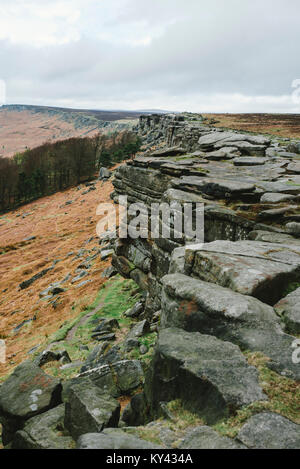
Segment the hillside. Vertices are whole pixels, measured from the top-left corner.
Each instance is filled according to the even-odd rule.
[[[100,132],[108,132],[114,130],[119,130],[130,128],[141,113],[128,112],[90,111],[36,106],[16,105],[7,105],[0,108],[0,156],[10,157],[18,152],[22,152],[28,148],[33,148],[42,144],[48,141],[52,142],[73,137],[92,137]]]
[[[1,338],[7,341],[7,365],[0,365],[0,378],[23,360],[28,358],[28,351],[34,347],[41,344],[66,321],[74,318],[83,307],[92,303],[103,281],[101,274],[108,264],[96,255],[87,277],[81,280],[90,280],[83,287],[77,288],[81,281],[71,284],[71,280],[76,274],[75,270],[83,263],[86,257],[97,254],[100,247],[96,232],[96,224],[99,218],[96,214],[96,209],[99,203],[108,202],[112,187],[110,182],[96,182],[95,189],[88,192],[89,188],[83,185],[38,200],[0,218],[0,324]],[[64,285],[65,291],[54,305],[40,298],[39,294],[52,283],[64,280],[70,274],[70,279]],[[37,280],[28,288],[21,290],[19,285],[36,274],[51,267],[55,267],[43,277]]]
[[[59,448],[98,449],[300,449],[300,340],[300,210],[300,140],[245,131],[216,129],[198,114],[140,116],[137,133],[143,142],[143,151],[114,168],[113,178],[105,182],[90,183],[37,201],[1,217],[0,244],[1,338],[7,342],[7,362],[1,367],[0,408],[3,447],[17,449]],[[114,239],[108,231],[100,240],[95,235],[97,218],[95,213],[98,203],[114,201],[117,208],[120,194],[136,205],[129,207],[123,224],[130,236]],[[159,203],[171,204],[174,212],[160,211],[155,225],[163,229],[160,233],[135,236],[134,230]],[[183,218],[185,226],[180,228],[177,221]]]

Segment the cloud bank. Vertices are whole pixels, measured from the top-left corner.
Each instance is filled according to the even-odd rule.
[[[162,109],[201,112],[300,112],[298,85],[291,87],[300,77],[300,31],[299,26],[300,0],[217,0],[150,0],[26,0],[0,0],[0,79],[6,82],[7,102],[100,109]]]

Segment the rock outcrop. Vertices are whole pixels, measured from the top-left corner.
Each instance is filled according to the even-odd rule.
[[[142,117],[137,131],[144,138],[146,151],[116,171],[112,198],[117,202],[120,195],[127,196],[128,203],[143,204],[141,211],[143,218],[149,215],[154,204],[162,204],[156,223],[160,230],[158,236],[153,236],[153,225],[137,239],[129,235],[133,217],[129,210],[126,222],[129,234],[125,240],[121,235],[115,244],[113,265],[124,276],[134,279],[144,291],[146,300],[144,317],[149,319],[160,315],[160,331],[151,369],[146,378],[145,391],[134,398],[124,413],[124,420],[129,424],[141,425],[141,415],[145,421],[162,414],[162,403],[180,398],[186,407],[206,419],[209,424],[252,402],[267,399],[259,386],[255,372],[245,361],[242,351],[260,352],[268,358],[267,366],[280,375],[299,382],[300,368],[293,358],[296,337],[292,335],[298,333],[300,308],[298,290],[293,293],[300,285],[300,244],[298,236],[300,188],[297,145],[264,136],[212,128],[203,124],[201,117],[197,116],[193,122],[189,116],[155,116]],[[204,213],[203,239],[201,243],[193,231],[181,233],[178,229],[178,205],[191,204],[193,229],[201,209]],[[264,414],[265,423],[271,428],[272,415]],[[239,440],[249,448],[257,444],[244,439]],[[170,212],[166,218],[162,206],[169,203]],[[300,445],[294,438],[292,443],[282,441],[282,446]],[[167,218],[170,230],[167,237],[163,235]],[[278,425],[283,431],[285,424],[279,415]]]
[[[208,127],[199,114],[142,116],[136,132],[143,138],[145,151],[115,170],[113,201],[120,203],[119,196],[126,196],[129,204],[136,203],[139,223],[130,209],[120,225],[117,239],[110,233],[103,237],[101,256],[113,248],[113,271],[136,282],[143,294],[134,306],[125,311],[121,319],[104,318],[92,323],[91,335],[98,344],[78,367],[79,375],[63,383],[49,376],[39,367],[51,360],[60,360],[60,355],[49,353],[38,357],[35,363],[25,362],[0,386],[0,420],[2,424],[4,445],[19,448],[136,449],[203,449],[300,448],[300,425],[272,411],[272,395],[268,393],[259,367],[253,357],[263,357],[265,374],[286,381],[296,390],[300,375],[300,363],[295,359],[299,329],[300,245],[299,232],[300,208],[299,142],[290,141]],[[179,401],[183,412],[193,413],[197,423],[178,432],[174,423],[171,430],[163,425],[174,418],[167,403]],[[218,424],[241,415],[245,416],[233,439],[217,433]],[[136,359],[136,353],[147,354],[151,333],[153,342],[157,339],[153,354],[144,361]],[[141,238],[133,235],[131,223],[144,224]],[[122,336],[122,320],[133,327]],[[180,209],[186,206],[190,210],[186,219]],[[124,399],[127,405],[120,414],[120,403]],[[125,228],[129,231],[129,237],[120,236]],[[189,221],[182,233],[182,221]]]

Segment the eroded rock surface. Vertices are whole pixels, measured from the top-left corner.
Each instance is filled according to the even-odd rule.
[[[181,329],[163,329],[159,335],[152,366],[151,374],[148,378],[146,393],[148,400],[152,407],[153,412],[158,414],[160,402],[167,402],[179,398],[183,401],[186,407],[199,415],[204,417],[209,424],[215,423],[222,416],[229,415],[236,410],[253,402],[261,400],[267,400],[258,383],[258,376],[255,368],[249,366],[238,347],[228,342],[221,341],[212,336],[186,332]]]

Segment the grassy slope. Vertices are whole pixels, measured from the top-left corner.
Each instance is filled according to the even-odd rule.
[[[90,283],[79,289],[67,282],[64,287],[68,290],[61,295],[56,308],[39,298],[39,293],[51,283],[65,278],[67,274],[75,275],[75,271],[83,259],[75,257],[80,249],[92,250],[99,248],[96,227],[99,218],[96,214],[97,205],[102,202],[110,202],[109,196],[112,190],[111,182],[103,183],[98,182],[95,190],[83,196],[86,186],[79,190],[75,188],[40,199],[17,210],[11,212],[0,218],[0,338],[5,339],[7,344],[7,363],[0,366],[0,378],[28,357],[28,351],[36,346],[47,343],[48,337],[64,325],[66,321],[71,321],[94,301],[104,280],[100,275],[109,264],[109,261],[102,262],[99,255],[92,263],[89,275],[82,280],[91,279]],[[19,290],[19,284],[42,270],[52,266],[54,260],[59,260],[52,271],[25,290]],[[36,320],[24,326],[16,333],[13,329],[25,320],[34,318]],[[36,239],[29,241],[23,240],[34,235]],[[64,205],[69,200],[73,201],[72,205]],[[85,244],[92,237],[94,238],[89,244]],[[22,214],[30,214],[23,219]],[[75,253],[68,257],[69,252]]]

